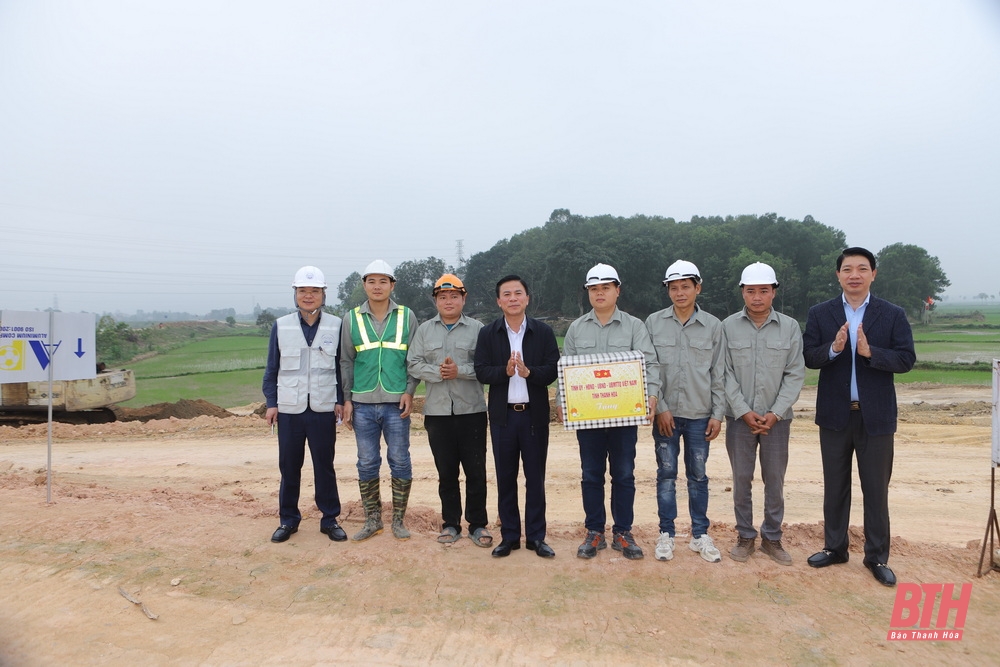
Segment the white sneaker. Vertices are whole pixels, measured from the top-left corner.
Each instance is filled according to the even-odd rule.
[[[702,558],[708,562],[721,562],[721,555],[719,551],[715,546],[710,536],[706,534],[691,539],[689,547],[692,551],[699,552]]]
[[[664,532],[659,535],[655,550],[655,559],[662,561],[668,561],[673,558],[674,542],[674,538],[667,533]]]

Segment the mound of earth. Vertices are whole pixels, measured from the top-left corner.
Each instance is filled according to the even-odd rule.
[[[152,420],[170,419],[172,417],[178,419],[191,419],[201,416],[212,416],[222,418],[233,417],[232,413],[225,409],[202,399],[192,400],[182,399],[173,403],[159,403],[139,408],[127,408],[116,406],[112,407],[118,421],[139,421],[146,422]]]

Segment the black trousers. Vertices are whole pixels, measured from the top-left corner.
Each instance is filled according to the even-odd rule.
[[[426,415],[424,422],[439,478],[438,491],[442,506],[442,528],[453,527],[461,534],[462,500],[459,476],[460,470],[464,471],[466,496],[465,515],[470,533],[488,524],[487,508],[486,443],[487,415],[486,411],[465,415]]]
[[[521,539],[521,517],[518,504],[518,491],[517,487],[519,462],[523,465],[525,481],[525,512],[524,533],[527,540],[540,541],[545,539],[546,531],[544,482],[548,443],[548,425],[541,427],[532,427],[530,410],[518,412],[508,408],[506,425],[500,426],[491,422],[490,428],[496,472],[498,495],[498,515],[501,525],[501,540],[515,542]]]
[[[868,434],[860,411],[851,411],[847,429],[840,431],[820,428],[820,441],[824,480],[824,529],[825,549],[847,557],[849,542],[848,530],[850,521],[852,473],[852,456],[857,458],[859,478],[863,496],[865,546],[865,563],[888,563],[890,542],[890,528],[888,506],[888,488],[892,472],[894,441],[894,434],[874,436]]]
[[[301,479],[301,471],[304,461],[305,445],[308,441],[312,461],[315,486],[315,503],[322,513],[321,528],[327,528],[335,523],[342,510],[333,463],[334,459],[336,434],[336,418],[334,412],[315,412],[308,408],[302,414],[278,414],[278,444],[281,481],[279,492],[279,514],[281,524],[297,527],[302,518],[298,508]]]

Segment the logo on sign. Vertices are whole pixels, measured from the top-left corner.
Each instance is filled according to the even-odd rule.
[[[962,584],[958,597],[955,597],[955,584],[926,584],[902,583],[898,586],[887,639],[891,641],[919,641],[923,640],[944,641],[961,641],[973,584]],[[947,625],[952,611],[954,611],[954,620],[951,628]],[[936,615],[934,606],[938,602]]]
[[[14,340],[3,346],[0,346],[0,370],[7,371],[18,371],[23,370],[24,357],[23,344],[23,340]]]

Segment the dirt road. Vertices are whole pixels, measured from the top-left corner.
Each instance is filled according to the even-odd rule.
[[[558,557],[546,561],[523,549],[501,560],[466,539],[445,547],[434,541],[439,525],[436,477],[424,431],[415,427],[412,442],[415,477],[408,524],[415,536],[404,543],[385,533],[364,543],[333,543],[318,532],[319,515],[304,487],[303,525],[287,544],[272,544],[278,481],[275,441],[259,417],[199,418],[82,426],[55,425],[53,504],[45,503],[45,427],[0,428],[0,666],[28,665],[481,664],[712,664],[773,662],[803,664],[1000,664],[1000,573],[975,578],[990,501],[990,397],[988,388],[920,387],[904,390],[890,499],[894,534],[891,564],[901,582],[974,584],[961,642],[891,642],[886,639],[896,591],[879,586],[862,566],[861,531],[854,528],[850,563],[822,570],[807,568],[805,558],[822,547],[821,474],[817,431],[812,422],[813,390],[805,392],[796,409],[786,490],[786,545],[795,562],[784,568],[759,553],[741,565],[725,555],[734,541],[730,475],[723,439],[715,441],[709,461],[711,534],[724,553],[722,564],[704,563],[679,536],[677,556],[666,564],[651,557],[656,537],[655,464],[650,435],[641,430],[637,463],[636,535],[647,556],[642,561],[627,561],[609,549],[590,562],[574,557],[583,534],[578,455],[573,434],[554,428],[548,468],[549,541]],[[345,508],[341,520],[350,535],[361,526],[352,433],[340,431],[336,466]],[[860,492],[856,487],[853,523],[861,527]],[[681,531],[689,528],[682,502]],[[762,490],[755,486],[758,518]],[[497,496],[490,486],[491,517]]]

